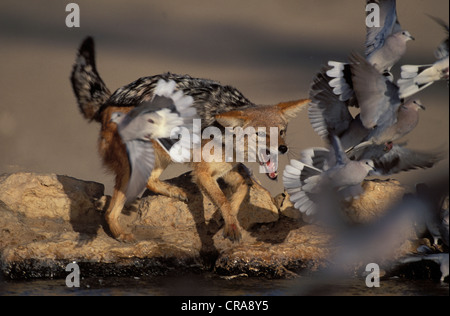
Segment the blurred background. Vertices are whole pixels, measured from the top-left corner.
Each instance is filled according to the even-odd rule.
[[[97,150],[97,142],[100,124],[85,121],[79,112],[69,79],[76,52],[82,40],[89,35],[95,38],[98,70],[111,92],[140,77],[169,72],[216,80],[235,87],[256,104],[269,104],[307,97],[310,84],[315,74],[330,59],[344,61],[352,51],[364,52],[365,28],[365,1],[361,0],[227,0],[75,1],[80,7],[80,28],[69,28],[65,25],[67,1],[19,1],[1,0],[0,5],[0,174],[22,171],[63,174],[105,184],[107,194],[111,194],[114,178],[102,166]],[[418,95],[428,110],[422,112],[419,125],[406,139],[410,148],[425,150],[442,149],[447,155],[446,159],[431,169],[398,174],[393,177],[410,186],[449,172],[449,90],[446,82],[439,82]],[[448,22],[449,0],[398,0],[398,15],[403,27],[416,37],[416,42],[409,42],[408,52],[400,63],[423,64],[434,62],[434,51],[446,36],[442,28],[425,14],[433,15]],[[288,159],[297,156],[300,150],[324,145],[313,131],[307,119],[307,112],[303,111],[290,125],[288,139],[290,154],[281,158],[280,173]],[[282,181],[272,182],[263,175],[256,174],[274,195],[282,191]],[[167,178],[178,175],[187,168],[173,165],[162,175]]]

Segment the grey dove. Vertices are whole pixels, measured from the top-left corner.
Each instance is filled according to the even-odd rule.
[[[415,223],[416,227],[425,226],[432,237],[434,246],[437,246],[439,238],[448,248],[449,242],[449,199],[448,194],[443,200],[442,194],[446,189],[441,189],[431,188],[427,185],[422,183],[416,186],[417,195],[426,207],[426,212],[423,213],[420,220]],[[420,253],[406,256],[400,260],[403,263],[417,262],[424,260],[433,261],[440,265],[441,276],[440,280],[442,283],[449,274],[449,253],[436,252],[436,248],[433,249],[427,246],[423,245],[416,250]]]
[[[319,159],[315,159],[308,153],[315,153],[315,150],[301,153],[303,156],[302,161],[292,160],[286,167],[283,174],[283,182],[287,192],[290,194],[290,199],[294,206],[307,216],[315,215],[317,208],[317,203],[326,196],[325,192],[332,190],[336,191],[344,198],[349,198],[359,196],[362,192],[361,182],[366,178],[370,171],[375,171],[373,161],[369,160],[353,161],[349,160],[343,151],[339,139],[333,135],[331,137],[332,149],[327,158],[326,155],[327,149],[317,149],[322,152]]]
[[[375,3],[379,5],[380,11],[380,27],[373,26],[367,27],[365,47],[366,47],[365,54],[368,61],[381,73],[389,73],[392,66],[396,64],[406,52],[406,43],[409,41],[414,39],[408,31],[402,29],[398,20],[396,6],[396,0],[368,0],[367,3]]]
[[[310,102],[308,110],[308,115],[312,126],[318,135],[327,141],[330,132],[338,136],[349,157],[356,160],[369,159],[373,160],[378,174],[386,175],[418,168],[429,168],[442,158],[440,154],[415,151],[405,148],[403,144],[392,144],[392,142],[408,134],[418,124],[418,109],[424,109],[419,100],[411,100],[403,104],[397,95],[398,91],[396,85],[377,72],[364,58],[358,55],[351,56],[353,62],[352,70],[358,97],[354,96],[353,105],[360,107],[360,113],[354,117],[349,110],[349,101],[343,101],[334,93],[328,83],[331,78],[326,75],[327,67],[317,74],[310,89]]]
[[[444,279],[449,276],[449,253],[436,253],[432,254],[424,254],[410,255],[405,257],[400,260],[402,263],[406,263],[417,262],[424,260],[432,261],[436,263],[440,266],[441,275],[440,282],[444,282]]]
[[[421,183],[416,185],[417,195],[429,203],[429,207],[430,211],[426,219],[426,226],[429,232],[433,238],[433,244],[438,245],[440,239],[448,248],[449,242],[449,198],[448,194],[443,198],[441,192],[437,192],[432,189],[426,184]]]
[[[418,110],[425,109],[419,100],[409,100],[403,103],[399,96],[399,91],[398,87],[376,71],[374,67],[363,58],[357,54],[353,54],[350,58],[354,89],[356,98],[360,109],[360,118],[364,127],[370,130],[365,140],[353,148],[358,149],[373,144],[377,145],[382,144],[388,145],[410,133],[417,125],[419,121],[419,115]]]
[[[191,141],[190,136],[186,138],[186,134],[182,134],[182,138],[174,143],[166,140],[178,136],[182,128],[191,129],[192,121],[196,114],[196,110],[192,106],[194,101],[192,97],[184,95],[181,91],[175,92],[175,81],[170,81],[166,82],[162,78],[158,83],[155,91],[155,95],[152,100],[134,108],[126,114],[122,112],[116,112],[112,113],[110,121],[117,124],[118,132],[123,142],[126,146],[127,152],[129,158],[131,173],[126,192],[127,203],[132,201],[144,191],[148,179],[153,169],[155,161],[154,150],[151,140],[156,140],[170,155],[173,160],[177,162],[182,162],[190,158],[190,154],[191,144],[200,142],[196,138]]]
[[[365,46],[365,56],[368,62],[375,67],[378,72],[383,74],[393,82],[393,77],[389,70],[397,63],[406,52],[406,42],[414,39],[408,31],[402,30],[397,17],[396,0],[368,0],[367,4],[375,4],[379,6],[380,10],[380,26],[367,26]],[[329,83],[335,94],[339,95],[341,101],[348,101],[353,96],[353,87],[349,64],[335,61],[329,61],[328,64],[331,68],[327,71],[327,75],[333,78]]]
[[[435,53],[437,61],[432,64],[424,65],[403,65],[401,68],[401,78],[397,82],[400,89],[400,98],[406,98],[426,88],[437,81],[444,80],[449,80],[449,36],[448,38],[449,28],[448,24],[437,18],[433,18],[447,31],[447,38],[438,48]]]
[[[375,170],[372,174],[376,175],[389,175],[396,174],[400,172],[408,171],[416,169],[423,169],[430,168],[443,159],[444,155],[440,152],[436,150],[432,151],[421,151],[407,148],[405,143],[400,144],[391,144],[387,149],[385,145],[376,145],[368,146],[359,151],[355,152],[351,158],[357,160],[366,159],[370,159],[374,161]]]

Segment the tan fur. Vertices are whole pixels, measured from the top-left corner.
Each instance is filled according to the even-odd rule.
[[[248,193],[249,188],[247,182],[237,170],[238,163],[214,162],[209,163],[202,161],[195,163],[191,163],[193,170],[193,180],[198,186],[203,194],[207,196],[220,210],[225,223],[223,232],[224,236],[234,241],[239,240],[241,236],[237,215],[241,204]],[[99,150],[105,164],[116,176],[113,196],[105,216],[113,236],[119,240],[128,241],[134,240],[132,234],[127,234],[119,225],[118,218],[125,202],[125,192],[129,180],[130,170],[126,149],[117,132],[116,125],[109,122],[111,113],[119,111],[128,112],[131,108],[108,107],[102,114],[102,126],[99,144]],[[222,125],[233,127],[240,126],[244,128],[250,126],[255,128],[262,127],[278,127],[280,131],[285,131],[278,136],[278,145],[285,145],[285,133],[289,119],[291,118],[309,102],[309,100],[299,100],[280,104],[273,106],[264,106],[223,113],[216,116],[216,120]],[[154,192],[186,201],[186,194],[182,189],[161,181],[159,177],[163,171],[171,162],[170,157],[158,143],[153,141],[155,152],[155,166],[148,181],[147,187]],[[221,177],[230,187],[232,194],[230,202],[220,188],[217,181]],[[267,142],[270,143],[269,132]],[[204,141],[203,145],[208,141]]]

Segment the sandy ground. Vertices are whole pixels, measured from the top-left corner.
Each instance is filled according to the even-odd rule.
[[[255,103],[272,104],[285,100],[307,97],[311,79],[328,59],[344,60],[351,51],[363,52],[364,34],[364,1],[348,0],[285,0],[281,1],[253,0],[239,1],[235,0],[105,1],[77,1],[81,10],[81,28],[69,28],[65,27],[65,1],[18,1],[2,0],[0,5],[0,173],[22,171],[64,174],[105,184],[107,193],[112,192],[113,178],[102,166],[97,151],[99,125],[85,121],[79,113],[69,80],[69,76],[77,48],[84,37],[90,35],[95,36],[97,47],[97,66],[104,80],[112,91],[140,77],[168,71],[213,79],[236,87]],[[418,39],[410,43],[408,52],[401,62],[421,64],[434,62],[433,51],[444,38],[443,30],[424,14],[430,14],[448,21],[449,4],[448,0],[398,0],[399,21]],[[426,150],[442,149],[448,156],[449,140],[449,90],[445,82],[434,85],[419,95],[427,107],[416,130],[406,137],[411,148]],[[291,122],[288,138],[291,146],[290,154],[281,159],[281,167],[302,149],[323,144],[310,127],[305,111]],[[399,174],[393,176],[409,186],[449,172],[447,158],[432,169]],[[263,175],[257,175],[274,194],[282,191],[282,181],[271,182]],[[171,177],[180,173],[184,168],[173,166],[165,172],[164,177]]]

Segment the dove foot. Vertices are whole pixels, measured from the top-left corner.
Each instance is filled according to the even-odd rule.
[[[393,142],[387,142],[389,143],[385,143],[385,146],[384,151],[386,152],[390,152],[388,151],[392,150],[393,146]]]

